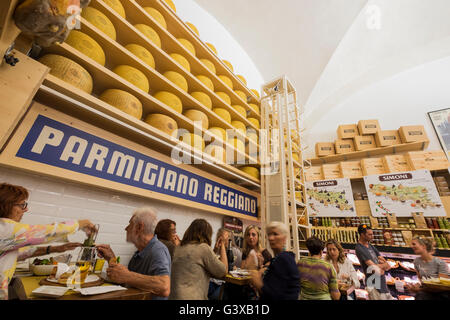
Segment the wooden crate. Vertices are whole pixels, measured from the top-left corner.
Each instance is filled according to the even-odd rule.
[[[358,130],[360,135],[363,135],[374,134],[379,131],[381,130],[379,123],[379,121],[375,119],[371,120],[360,120],[358,123]]]
[[[383,162],[387,173],[389,173],[411,171],[411,169],[405,155],[389,155],[383,157]]]
[[[334,143],[330,142],[317,142],[315,146],[316,155],[317,157],[321,157],[335,154],[335,148]]]
[[[326,164],[322,165],[322,169],[323,177],[324,180],[342,178],[340,167],[339,163],[335,164]]]
[[[353,139],[343,139],[341,140],[335,140],[335,148],[336,154],[344,154],[352,152],[356,151],[355,150]]]
[[[401,139],[398,130],[383,130],[385,131],[380,131],[376,132],[375,137],[375,139],[377,147],[384,147],[388,146],[401,144]]]
[[[416,126],[401,126],[399,129],[399,133],[402,143],[407,143],[419,141],[426,141],[428,146],[429,141],[423,125],[418,125]]]
[[[421,169],[434,170],[447,169],[450,165],[447,158],[445,154],[441,149],[437,151],[423,151],[409,152],[406,154],[406,158],[411,169],[412,170],[423,170]]]
[[[338,140],[339,139],[350,139],[358,135],[359,134],[357,125],[355,124],[350,124],[346,125],[339,125],[337,131]]]
[[[348,161],[344,162],[340,162],[340,168],[342,177],[347,178],[361,178],[363,175],[361,167],[361,162],[359,161]]]
[[[364,176],[374,175],[378,175],[386,173],[386,169],[382,158],[365,158],[361,160],[361,167],[363,175]]]
[[[312,167],[305,169],[305,180],[308,181],[312,181],[323,180],[323,174],[321,166],[312,166]]]
[[[375,139],[373,135],[369,135],[361,136],[359,135],[354,137],[355,150],[360,151],[368,150],[371,149],[375,149],[376,147]]]

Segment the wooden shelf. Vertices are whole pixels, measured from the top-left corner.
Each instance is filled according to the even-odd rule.
[[[210,78],[213,82],[216,91],[226,92],[232,98],[232,104],[242,105],[257,117],[257,115],[246,102],[241,99],[238,95],[213,73],[195,56],[182,45],[178,42],[177,38],[186,38],[187,30],[183,31],[179,30],[176,20],[169,17],[173,16],[173,12],[165,7],[155,0],[140,1],[142,6],[135,1],[122,1],[126,14],[127,21],[132,25],[140,23],[146,24],[153,28],[158,34],[161,40],[163,50],[167,53],[178,53],[182,55],[189,61],[191,68],[191,73],[197,75],[204,75]],[[152,16],[147,13],[142,7],[149,6],[154,8],[161,12],[166,20],[170,32],[159,25]],[[233,117],[238,119],[254,129],[259,133],[259,130],[245,118],[219,98],[216,94],[210,91],[208,92],[216,102],[219,100],[226,105]],[[202,52],[198,40],[194,40],[191,36],[188,40],[192,42],[195,47],[199,57],[212,58],[205,56],[206,52]],[[101,0],[96,0],[92,6],[96,3],[107,7]],[[228,70],[224,75],[231,77]],[[124,19],[116,14],[117,18]],[[205,45],[201,44],[206,51]],[[188,28],[185,24],[183,27]],[[108,7],[107,10],[112,10]]]
[[[43,103],[49,106],[81,119],[85,119],[99,127],[124,137],[142,145],[146,145],[159,152],[170,156],[172,151],[181,141],[127,114],[95,97],[84,92],[74,87],[51,75],[47,75],[46,79],[35,97],[36,101]],[[216,160],[209,155],[192,148],[188,145],[184,145],[184,150],[189,150],[191,154],[206,161],[202,163],[196,164],[196,167],[227,179],[230,181],[243,186],[258,189],[260,188],[260,181],[252,177],[232,166],[224,163],[217,163]],[[93,110],[81,108],[79,104],[87,106]]]
[[[116,27],[117,35],[117,41],[113,41],[96,28],[83,19],[82,21],[85,28],[81,30],[94,38],[101,46],[105,45],[109,48],[114,47],[120,47],[120,51],[125,52],[128,57],[132,57],[131,63],[146,74],[151,71],[154,74],[158,74],[157,78],[162,79],[167,83],[163,88],[170,86],[173,90],[165,90],[176,94],[182,101],[184,107],[189,106],[194,106],[199,110],[200,106],[210,119],[214,119],[210,126],[218,125],[225,128],[232,129],[236,129],[187,93],[179,88],[164,77],[161,73],[168,71],[174,71],[179,73],[188,80],[189,92],[199,91],[207,93],[210,97],[214,106],[223,108],[230,112],[233,120],[241,121],[259,133],[259,130],[250,122],[208,88],[191,73],[185,69],[169,56],[169,54],[158,47],[149,40],[135,28],[131,23],[120,16],[101,0],[95,0],[89,5],[104,13],[113,23]],[[163,43],[163,49],[169,41],[171,50],[165,50],[171,53],[179,53],[186,57],[186,52],[190,53],[175,39],[166,33],[167,39],[162,37],[163,31],[167,33],[167,31],[163,29],[138,5],[131,1],[126,4],[129,12],[133,14],[132,17],[138,15],[134,19],[133,24],[143,23],[151,25],[155,30],[159,28],[158,32]],[[122,46],[131,43],[136,43],[148,49],[154,57],[157,71],[149,67],[143,62],[132,54]],[[107,56],[107,66],[114,67],[114,55],[106,50]],[[245,142],[260,146],[239,132],[236,134],[247,141]],[[154,77],[149,78],[151,92],[158,91],[153,82]],[[147,67],[142,70],[143,66]],[[135,65],[139,62],[139,66]]]
[[[234,89],[244,91],[253,103],[260,105],[260,100],[223,62],[201,39],[198,35],[193,32],[176,13],[174,13],[168,5],[164,1],[156,0],[136,0],[137,3],[143,7],[148,6],[153,7],[162,13],[168,25],[168,31],[177,38],[185,38],[193,43],[198,56],[212,61],[216,68],[217,74],[229,76],[233,83]],[[244,103],[248,108],[247,101],[243,101],[243,100],[233,92],[233,98],[234,98],[241,102],[239,104]],[[260,117],[250,108],[252,115]],[[219,78],[215,77],[218,83],[223,83]]]
[[[420,151],[424,150],[427,142],[421,142],[417,142],[386,147],[354,152],[345,154],[333,155],[328,156],[319,158],[315,158],[307,160],[311,162],[312,165],[320,165],[330,163],[367,158],[379,156],[388,155],[407,152],[412,151]]]

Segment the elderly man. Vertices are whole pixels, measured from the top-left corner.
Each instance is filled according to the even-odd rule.
[[[150,208],[142,208],[136,210],[125,229],[127,232],[127,242],[132,242],[138,249],[128,264],[128,268],[120,264],[116,263],[115,255],[109,245],[98,245],[97,248],[100,256],[104,257],[107,261],[111,261],[107,270],[108,277],[114,282],[152,292],[154,299],[165,300],[169,296],[170,288],[171,259],[168,249],[163,243],[159,241],[154,233],[157,222],[156,213]]]

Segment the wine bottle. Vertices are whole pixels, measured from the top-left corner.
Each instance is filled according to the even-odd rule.
[[[228,267],[228,271],[232,271],[233,269],[232,265],[234,261],[234,257],[232,249],[232,239],[229,239],[228,242],[227,255]]]

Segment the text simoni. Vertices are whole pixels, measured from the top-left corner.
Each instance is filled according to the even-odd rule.
[[[257,213],[257,198],[241,192],[177,167],[147,156],[53,120],[40,115],[31,129],[18,152],[17,156],[90,175],[189,200],[253,216]]]

